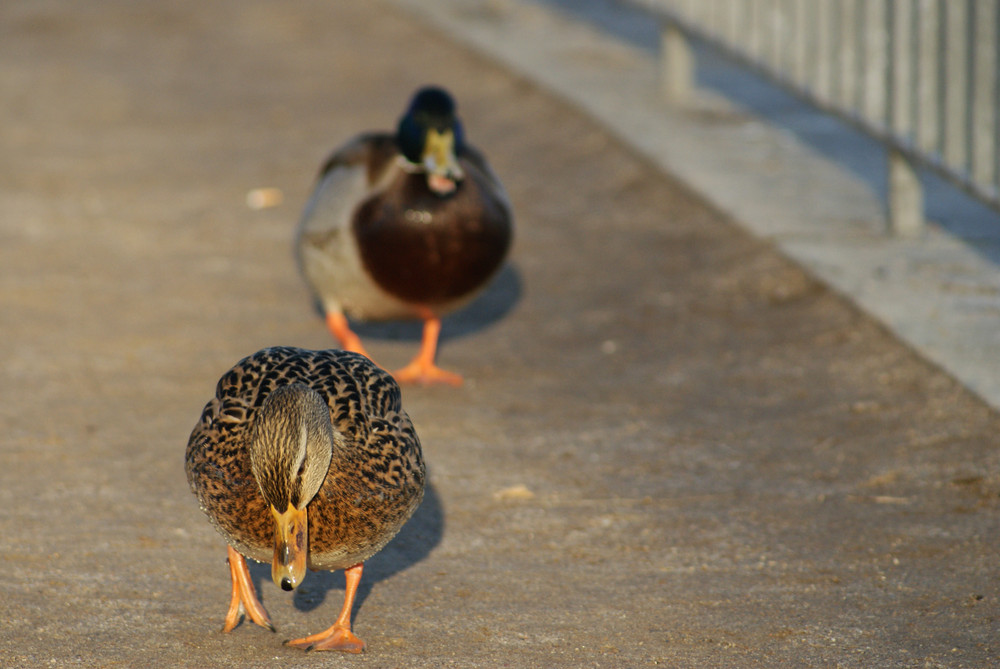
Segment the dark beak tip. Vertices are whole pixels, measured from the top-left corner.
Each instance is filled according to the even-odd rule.
[[[294,586],[290,579],[286,578],[282,578],[280,586],[285,592],[294,590]]]

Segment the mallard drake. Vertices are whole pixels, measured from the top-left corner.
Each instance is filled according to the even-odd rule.
[[[442,88],[426,87],[416,92],[395,133],[373,132],[359,135],[334,152],[321,169],[317,185],[305,209],[297,233],[296,246],[300,269],[323,309],[329,329],[344,349],[366,354],[358,336],[351,329],[345,315],[362,320],[422,319],[424,323],[421,347],[414,360],[393,375],[402,382],[462,384],[461,376],[440,369],[435,363],[441,316],[467,303],[481,291],[502,265],[512,241],[513,225],[507,194],[481,153],[466,143],[453,98]]]
[[[345,570],[346,580],[345,602],[335,624],[325,631],[285,643],[308,650],[362,651],[365,644],[351,632],[351,612],[364,561],[384,547],[413,513],[422,499],[425,473],[420,444],[410,419],[401,407],[399,387],[393,378],[361,355],[340,350],[314,351],[278,346],[247,356],[222,376],[190,437],[186,452],[186,470],[189,483],[210,521],[227,541],[232,594],[223,632],[235,629],[244,610],[256,624],[275,630],[258,599],[244,557],[272,564],[272,581],[288,592],[302,582],[307,567],[316,570]]]

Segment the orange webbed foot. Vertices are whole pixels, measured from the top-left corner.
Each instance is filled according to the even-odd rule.
[[[345,598],[343,606],[337,619],[331,627],[323,632],[311,635],[298,639],[285,641],[285,645],[301,648],[307,651],[324,651],[333,650],[352,653],[362,653],[366,644],[352,633],[350,620],[353,604],[363,571],[363,564],[359,563],[345,570]]]
[[[426,385],[436,383],[443,383],[455,386],[462,386],[463,380],[461,376],[441,369],[435,363],[437,346],[441,328],[441,320],[429,314],[425,317],[421,348],[417,355],[411,362],[401,369],[392,374],[399,383],[418,383]]]
[[[462,376],[442,369],[431,363],[427,363],[420,360],[415,360],[404,367],[392,373],[393,377],[400,383],[418,383],[424,385],[442,383],[458,387],[462,385],[464,381]]]
[[[285,641],[285,645],[300,648],[308,652],[315,651],[338,651],[352,653],[361,653],[365,647],[365,643],[352,633],[350,629],[335,625],[329,629],[323,632],[298,639]]]

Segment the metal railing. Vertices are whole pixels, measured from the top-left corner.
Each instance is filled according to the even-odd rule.
[[[645,9],[663,20],[663,89],[670,101],[681,104],[691,91],[694,62],[688,38],[701,40],[746,64],[823,109],[847,119],[887,146],[889,177],[888,213],[892,231],[902,235],[918,234],[923,224],[922,192],[915,168],[922,166],[936,170],[993,207],[1000,206],[1000,0],[624,0],[627,4]]]

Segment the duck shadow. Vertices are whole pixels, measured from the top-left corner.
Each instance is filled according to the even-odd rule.
[[[362,606],[376,584],[424,560],[441,541],[444,529],[444,517],[440,498],[432,484],[428,481],[420,507],[387,546],[364,563],[364,571],[354,604],[355,613]],[[345,586],[343,572],[310,571],[302,586],[298,587],[293,596],[293,604],[297,610],[308,612],[325,605],[332,590],[343,592]],[[270,564],[248,561],[252,581],[260,595],[262,583],[271,580]],[[342,593],[331,611],[331,620],[336,617],[342,603]]]
[[[499,321],[506,316],[521,299],[523,290],[520,273],[513,264],[507,262],[485,290],[470,303],[442,319],[441,342],[468,335],[484,329]],[[418,321],[361,322],[352,321],[351,326],[362,339],[420,342],[424,325]]]

